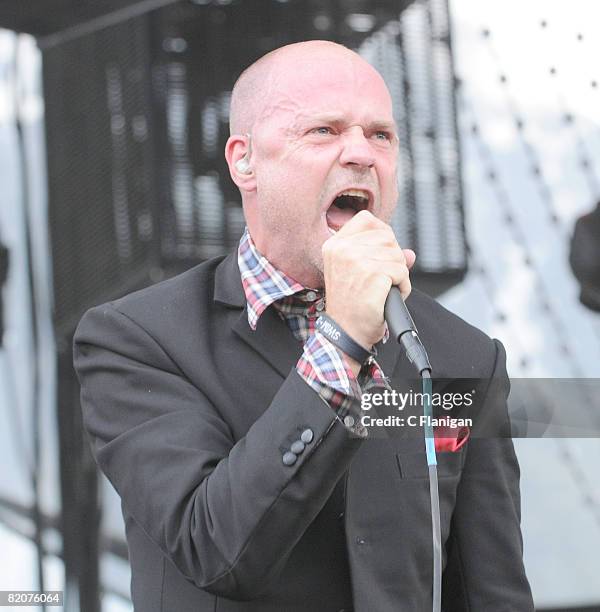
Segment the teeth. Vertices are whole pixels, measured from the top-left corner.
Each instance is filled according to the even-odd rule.
[[[368,200],[368,193],[363,190],[354,189],[350,189],[340,193],[338,197],[341,196],[352,196],[357,197]]]

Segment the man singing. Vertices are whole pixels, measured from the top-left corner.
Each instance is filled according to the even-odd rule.
[[[389,224],[397,199],[398,142],[389,92],[380,74],[354,52],[331,42],[309,41],[280,48],[259,59],[240,76],[231,94],[230,137],[224,151],[232,178],[240,190],[247,227],[235,253],[206,262],[174,278],[87,312],[75,336],[75,364],[81,384],[84,421],[98,464],[121,496],[132,570],[132,599],[139,612],[339,612],[425,612],[432,607],[432,541],[429,486],[423,438],[372,435],[361,423],[360,400],[363,390],[380,386],[399,388],[414,374],[397,344],[388,340],[383,307],[391,286],[400,287],[430,355],[435,377],[477,379],[475,417],[485,419],[493,408],[505,420],[508,385],[503,347],[412,288],[408,275],[416,254],[400,248]],[[499,435],[467,439],[438,455],[443,561],[443,609],[449,612],[528,612],[534,609],[522,561],[518,465],[510,438]],[[500,385],[502,402],[487,401],[490,387]],[[334,326],[339,334],[325,334],[324,323]]]

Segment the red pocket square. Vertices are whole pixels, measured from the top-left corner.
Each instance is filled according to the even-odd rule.
[[[467,426],[457,427],[452,427],[440,425],[435,427],[434,434],[436,452],[457,452],[465,444],[470,434],[470,430]]]

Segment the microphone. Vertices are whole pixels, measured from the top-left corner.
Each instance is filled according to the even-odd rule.
[[[427,353],[418,335],[417,329],[399,290],[396,286],[392,286],[385,303],[384,310],[385,319],[387,323],[390,333],[403,347],[407,357],[421,375],[426,370],[430,373],[432,369],[429,360]]]

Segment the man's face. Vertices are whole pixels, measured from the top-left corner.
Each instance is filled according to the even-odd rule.
[[[321,245],[359,210],[366,208],[382,220],[389,222],[398,197],[396,171],[398,144],[389,93],[382,79],[372,68],[350,54],[335,52],[329,62],[317,57],[290,63],[289,70],[278,69],[271,77],[269,99],[253,130],[253,168],[256,178],[256,194],[246,212],[251,233],[259,249],[274,265],[305,286],[319,287],[323,284]]]

